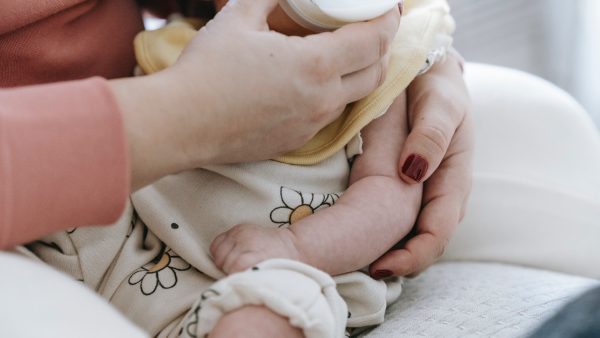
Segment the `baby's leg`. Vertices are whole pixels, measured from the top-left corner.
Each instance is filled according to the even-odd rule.
[[[297,338],[305,337],[301,329],[294,327],[290,324],[288,319],[279,315],[267,308],[262,306],[247,306],[227,314],[221,318],[209,336],[209,338],[229,338],[233,337],[258,338],[267,338],[271,337],[276,338],[282,337]]]

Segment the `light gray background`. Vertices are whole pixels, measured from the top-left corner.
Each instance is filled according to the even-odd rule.
[[[520,69],[540,76],[556,84],[571,93],[589,112],[600,127],[600,0],[449,0],[453,15],[457,22],[457,31],[455,37],[455,46],[468,61],[488,63]]]

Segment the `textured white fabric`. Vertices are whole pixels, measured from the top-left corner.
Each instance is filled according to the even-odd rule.
[[[40,263],[12,254],[0,252],[0,265],[2,269],[2,277],[0,281],[0,337],[6,337],[17,338],[21,337],[72,338],[82,337],[91,338],[104,338],[108,337],[121,338],[136,338],[147,337],[142,331],[129,322],[105,301],[81,284]]]
[[[445,254],[447,260],[481,260],[522,265],[591,277],[600,278],[600,170],[600,136],[586,112],[567,94],[545,81],[522,72],[495,67],[467,64],[466,79],[473,99],[476,139],[473,191],[464,221],[460,225]]]
[[[565,302],[588,289],[600,283],[595,280],[551,272],[498,264],[482,263],[449,262],[436,264],[418,278],[406,280],[400,300],[390,307],[385,322],[364,337],[367,338],[395,338],[410,337],[447,338],[458,337],[462,338],[477,337],[515,338],[524,336],[561,307]]]
[[[198,302],[203,314],[199,319],[199,336],[209,333],[223,315],[247,305],[263,305],[280,315],[288,318],[291,325],[302,329],[306,338],[340,338],[344,336],[347,316],[347,306],[336,290],[335,283],[329,275],[308,265],[295,261],[280,259],[273,259],[261,263],[249,270],[228,276],[212,285],[206,297]]]

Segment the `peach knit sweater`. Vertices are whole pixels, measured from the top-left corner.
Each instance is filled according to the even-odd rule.
[[[128,76],[135,63],[132,46],[133,36],[142,29],[140,13],[134,0],[0,0],[0,249],[29,241],[57,230],[75,226],[111,223],[120,215],[129,191],[129,173],[127,152],[121,114],[105,78]]]

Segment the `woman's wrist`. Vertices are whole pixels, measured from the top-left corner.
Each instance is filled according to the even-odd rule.
[[[196,149],[211,149],[206,142],[201,143],[204,147],[198,147],[192,151],[186,136],[191,127],[186,125],[185,119],[180,112],[183,102],[177,102],[179,94],[177,88],[169,83],[169,78],[159,73],[142,77],[112,80],[110,84],[122,113],[124,124],[124,129],[129,149],[132,192],[167,175],[193,168],[196,163],[210,163],[210,156],[200,152]],[[195,128],[197,132],[195,142],[202,142],[201,138],[203,133]]]

